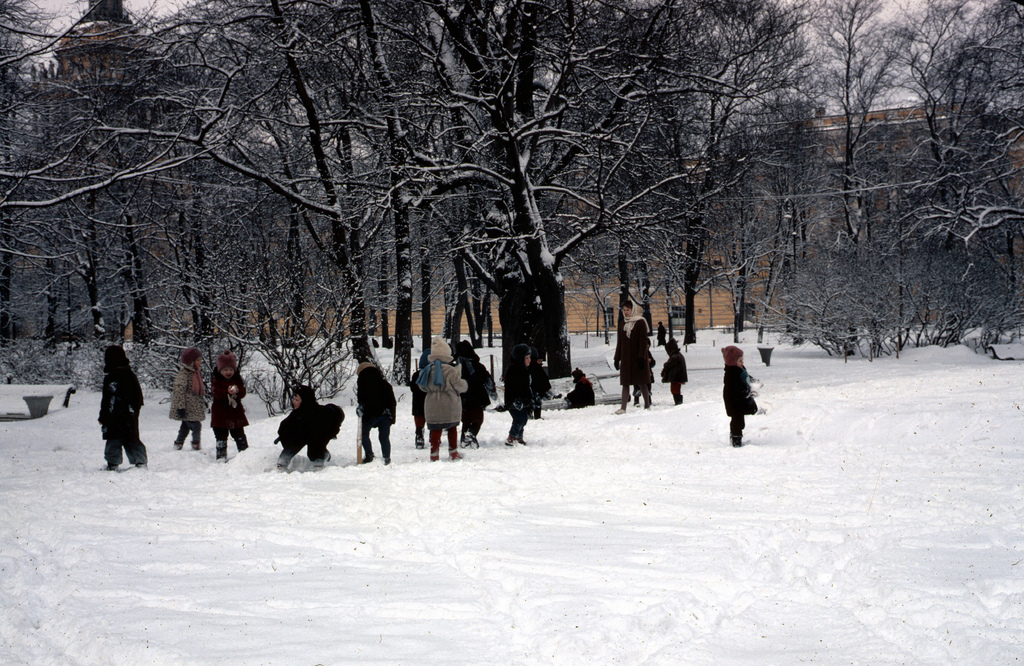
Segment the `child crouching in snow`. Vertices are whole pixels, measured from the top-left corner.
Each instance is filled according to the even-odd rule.
[[[104,375],[99,421],[105,445],[104,455],[107,462],[107,470],[115,471],[122,462],[122,448],[127,455],[129,462],[139,468],[147,467],[147,451],[139,436],[139,414],[144,402],[141,388],[136,376],[132,371],[123,348],[119,346],[110,346],[105,351]]]
[[[283,450],[278,459],[276,467],[280,470],[286,470],[293,457],[305,446],[314,470],[322,469],[331,456],[327,448],[329,441],[337,436],[344,418],[344,411],[334,404],[321,405],[317,402],[314,390],[308,386],[299,385],[293,392],[292,399],[293,410],[279,425],[277,441],[281,443]]]
[[[246,388],[237,368],[237,357],[229,350],[218,356],[216,368],[212,376],[212,388],[211,425],[216,441],[216,459],[227,461],[227,440],[229,433],[235,442],[239,452],[246,450],[248,446],[244,428],[248,423],[244,408],[241,401],[246,395]]]
[[[743,351],[739,348],[731,345],[721,349],[725,363],[723,395],[727,415],[731,417],[730,428],[732,447],[741,447],[743,430],[745,426],[745,415],[751,415],[757,413],[757,406],[754,400],[750,383],[750,378],[743,364]]]

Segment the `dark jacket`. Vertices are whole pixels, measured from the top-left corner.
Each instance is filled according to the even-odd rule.
[[[534,393],[531,387],[531,371],[523,362],[529,351],[529,347],[523,343],[513,347],[510,364],[504,378],[505,406],[523,410],[531,408],[534,401]]]
[[[666,343],[665,348],[669,355],[668,359],[663,366],[661,372],[661,379],[662,383],[678,383],[683,384],[687,383],[688,379],[685,359],[682,354],[674,337]]]
[[[620,373],[620,386],[638,386],[652,383],[652,375],[649,360],[649,352],[650,344],[648,327],[645,319],[641,318],[634,325],[628,338],[626,335],[622,322],[619,323],[618,330],[617,344],[614,359]]]
[[[456,347],[456,352],[462,371],[462,376],[468,385],[468,390],[461,395],[464,410],[468,409],[483,408],[489,405],[492,397],[496,396],[494,381],[488,370],[479,360],[479,356],[468,341],[460,341]]]
[[[304,445],[325,445],[336,436],[341,423],[344,419],[344,413],[335,405],[320,405],[317,401],[313,389],[307,386],[300,386],[294,391],[301,397],[301,403],[298,409],[294,409],[281,423],[278,430],[279,439],[286,448],[297,449]]]
[[[531,387],[536,399],[540,399],[547,395],[551,389],[551,384],[546,371],[538,357],[535,355],[531,357],[531,363],[529,367],[531,378]]]
[[[748,382],[745,369],[738,366],[725,366],[723,393],[723,398],[727,414],[731,417],[746,414],[747,401],[750,396],[751,388]]]
[[[413,416],[424,417],[424,407],[425,393],[417,383],[419,373],[427,364],[430,350],[428,349],[423,351],[420,357],[417,370],[413,372],[408,384],[411,396],[411,412]]]
[[[246,395],[246,389],[243,381],[237,370],[231,379],[226,379],[221,375],[220,371],[215,369],[212,375],[212,387],[211,428],[226,428],[230,430],[245,427],[248,423],[244,408],[241,401]],[[236,386],[239,392],[234,395],[235,406],[231,406],[231,396],[228,391],[230,386]]]
[[[357,402],[362,408],[362,417],[367,420],[376,418],[387,413],[393,425],[396,420],[396,400],[392,386],[383,376],[379,369],[371,364],[363,364],[358,372],[356,391]]]
[[[575,381],[575,387],[566,397],[570,408],[581,408],[595,405],[595,392],[592,384],[587,377],[583,376]]]
[[[136,376],[132,371],[121,347],[109,347],[105,354],[104,378],[99,419],[103,439],[109,440],[113,439],[139,441],[139,413],[144,403],[141,387]]]

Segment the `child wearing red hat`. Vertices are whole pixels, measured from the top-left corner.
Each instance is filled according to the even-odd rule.
[[[227,461],[227,440],[229,433],[234,441],[239,452],[246,450],[248,446],[244,428],[248,423],[242,401],[246,394],[246,388],[237,367],[237,357],[233,352],[227,350],[217,357],[216,368],[212,376],[212,388],[211,427],[215,435],[217,460]]]

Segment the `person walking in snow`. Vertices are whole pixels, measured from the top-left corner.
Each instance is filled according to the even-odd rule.
[[[415,448],[422,450],[425,446],[424,429],[426,425],[424,413],[424,402],[426,394],[418,385],[417,381],[419,374],[427,364],[430,350],[423,350],[418,363],[417,369],[412,375],[408,383],[410,389],[411,399],[411,411],[414,419],[415,433]]]
[[[239,453],[246,450],[248,445],[244,428],[249,424],[241,401],[246,395],[246,388],[238,369],[237,357],[232,351],[227,350],[217,357],[216,367],[212,375],[212,383],[211,426],[216,440],[216,459],[227,461],[227,441],[229,433],[235,443]]]
[[[446,432],[450,459],[454,461],[463,458],[458,449],[458,427],[462,417],[462,403],[461,396],[468,388],[468,384],[462,377],[462,370],[453,360],[450,347],[443,339],[434,336],[427,366],[421,370],[417,383],[426,394],[424,401],[424,414],[430,438],[430,461],[438,461],[442,431]]]
[[[757,406],[752,394],[750,379],[743,362],[743,352],[740,348],[731,345],[721,349],[725,365],[723,397],[727,414],[731,419],[730,424],[731,443],[734,448],[743,446],[742,436],[745,425],[745,415],[751,415],[757,413]]]
[[[183,351],[180,358],[179,370],[174,379],[169,418],[182,422],[174,442],[174,448],[178,450],[182,449],[186,436],[191,431],[191,446],[193,450],[201,450],[201,427],[206,415],[205,387],[200,368],[202,360],[202,354],[199,349],[192,347]]]
[[[470,446],[479,448],[478,436],[483,424],[486,408],[496,396],[495,384],[491,375],[481,362],[470,341],[462,340],[456,346],[458,362],[462,369],[462,376],[469,388],[461,395],[462,405],[462,430],[461,441],[463,448]]]
[[[380,370],[372,362],[362,362],[357,369],[357,381],[356,394],[361,422],[361,443],[364,451],[363,464],[373,462],[374,456],[369,432],[375,427],[378,431],[378,438],[384,465],[391,465],[390,427],[396,423],[397,405],[392,386],[384,377]]]
[[[649,387],[653,382],[649,360],[649,351],[650,345],[648,324],[633,300],[627,300],[622,306],[622,316],[619,323],[617,342],[614,358],[614,368],[619,371],[622,390],[621,406],[614,414],[625,414],[628,405],[631,385],[639,387],[644,399],[644,408],[649,409],[651,402]]]
[[[666,336],[667,332],[665,327],[663,323],[659,321],[657,328],[657,342],[656,346],[666,346]]]
[[[546,371],[543,365],[543,361],[536,347],[530,347],[531,361],[529,365],[531,379],[531,389],[534,395],[534,401],[533,418],[539,421],[542,417],[542,401],[550,396],[551,388],[551,384]]]
[[[517,443],[525,445],[526,443],[523,438],[525,426],[528,420],[535,398],[532,388],[532,379],[530,369],[531,360],[530,347],[525,344],[517,344],[512,348],[510,364],[504,376],[504,395],[505,404],[512,419],[512,424],[505,444],[512,447]]]
[[[596,400],[593,385],[580,368],[575,368],[572,374],[572,378],[575,385],[573,389],[566,397],[567,404],[569,409],[586,407],[595,405]]]
[[[683,401],[681,390],[682,385],[686,384],[688,380],[685,358],[683,356],[675,338],[670,338],[665,345],[665,349],[669,356],[661,371],[661,382],[670,384],[670,389],[675,405],[680,405]]]
[[[277,461],[277,468],[282,471],[287,469],[292,460],[304,446],[315,471],[321,469],[332,457],[327,449],[329,442],[337,436],[345,416],[342,408],[332,404],[322,405],[318,403],[313,388],[301,384],[292,391],[292,402],[293,410],[279,425],[277,441],[284,447]]]
[[[113,345],[104,350],[104,377],[99,416],[102,436],[105,441],[104,455],[108,470],[115,471],[122,462],[122,448],[129,462],[139,468],[146,468],[148,463],[147,451],[139,436],[139,414],[144,402],[141,388],[122,347]]]

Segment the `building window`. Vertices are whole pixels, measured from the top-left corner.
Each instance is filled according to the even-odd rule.
[[[610,306],[605,308],[604,313],[604,317],[605,329],[608,330],[615,327],[615,309]]]
[[[686,309],[685,306],[669,306],[669,315],[671,322],[673,328],[685,326]]]

